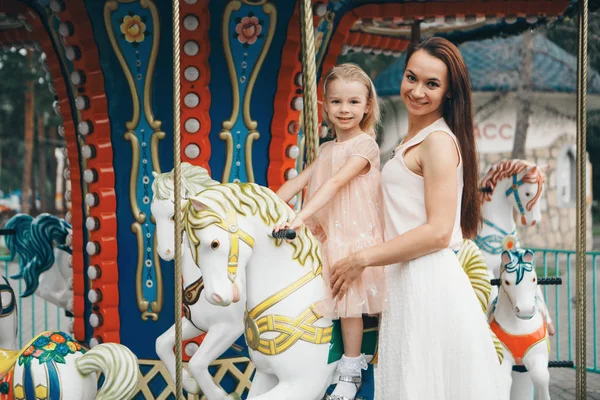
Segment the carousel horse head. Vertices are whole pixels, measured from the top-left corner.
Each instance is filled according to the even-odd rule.
[[[541,167],[527,161],[515,159],[501,161],[493,165],[483,179],[481,184],[483,201],[491,201],[496,198],[506,199],[513,208],[518,210],[520,214],[520,220],[523,225],[533,226],[541,220],[540,198],[543,192],[545,177],[544,171],[547,167]]]
[[[298,230],[297,237],[291,244],[293,250],[290,254],[281,245],[285,240],[270,237],[273,225],[286,221],[292,221],[294,214],[288,205],[269,189],[252,183],[227,183],[208,188],[196,196],[191,197],[184,211],[184,224],[194,260],[201,270],[204,281],[206,296],[209,302],[215,305],[226,306],[239,300],[244,286],[247,265],[255,252],[260,252],[259,257],[265,257],[261,262],[273,265],[288,263],[292,260],[297,261],[302,265],[309,262],[320,268],[320,260],[317,241],[304,226]]]
[[[537,304],[537,275],[535,269],[535,258],[534,253],[530,250],[516,249],[516,250],[504,250],[501,255],[502,264],[500,274],[500,282],[501,292],[503,291],[509,300],[516,316],[521,319],[531,319],[536,313],[538,309]]]
[[[16,235],[7,237],[7,244],[12,257],[19,254],[19,273],[11,277],[15,279],[24,279],[27,288],[20,296],[27,297],[34,293],[38,289],[40,275],[51,268],[55,263],[55,248],[71,254],[71,250],[67,243],[67,238],[71,230],[71,226],[63,220],[50,214],[41,214],[33,220],[29,215],[18,214],[7,223],[6,228],[16,229]]]
[[[174,175],[172,171],[160,174],[153,172],[154,180],[152,185],[153,195],[153,199],[151,205],[151,211],[156,223],[157,251],[159,256],[166,261],[171,261],[174,256]],[[214,186],[219,184],[219,182],[212,180],[206,169],[183,162],[181,165],[181,198],[183,202],[189,197],[198,193],[208,187]]]

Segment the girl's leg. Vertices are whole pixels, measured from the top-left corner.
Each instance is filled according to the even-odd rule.
[[[361,353],[363,330],[363,322],[362,318],[341,318],[342,335],[344,346],[344,354],[338,366],[340,377],[335,389],[331,396],[332,399],[354,400],[362,382],[361,375],[361,369],[367,369],[367,364],[365,358]]]

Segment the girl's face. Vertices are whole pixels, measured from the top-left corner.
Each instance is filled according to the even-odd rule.
[[[327,93],[324,107],[328,117],[335,127],[336,135],[354,134],[360,128],[359,124],[369,111],[368,96],[368,90],[363,83],[356,81],[346,81],[342,79],[335,79],[327,83]]]
[[[447,93],[448,87],[448,69],[444,62],[422,50],[418,50],[410,58],[402,81],[400,94],[409,114],[420,116],[428,115],[432,113],[437,113],[441,116],[444,97]]]

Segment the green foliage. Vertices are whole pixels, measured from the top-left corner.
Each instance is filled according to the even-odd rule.
[[[593,197],[596,203],[600,198],[600,111],[596,110],[587,112],[587,149],[593,168]],[[600,8],[600,2],[593,0],[590,4],[590,11],[588,17],[588,55],[589,67],[600,72]],[[548,38],[573,55],[577,57],[578,39],[578,19],[576,15],[575,17],[564,21],[550,28],[546,33]],[[597,205],[594,208],[595,220],[600,219],[600,211]]]

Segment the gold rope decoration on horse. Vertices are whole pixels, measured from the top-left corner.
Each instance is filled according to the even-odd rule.
[[[303,94],[303,129],[305,137],[306,153],[306,166],[310,165],[316,158],[318,154],[319,141],[318,130],[318,115],[316,69],[312,4],[312,0],[301,0],[300,5],[301,29],[302,76]]]
[[[586,132],[587,86],[588,4],[588,0],[579,0],[578,49],[577,102],[577,160],[576,171],[578,188],[576,202],[577,223],[576,242],[576,276],[577,280],[576,333],[576,398],[585,400],[587,396],[586,383],[586,253],[586,168]]]
[[[181,142],[180,121],[181,117],[180,74],[180,23],[179,0],[173,0],[173,95],[174,117],[173,122],[174,144],[174,224],[175,235],[174,237],[175,245],[174,249],[175,255],[174,259],[175,275],[174,281],[175,287],[175,339],[176,375],[175,383],[176,387],[175,398],[179,399],[183,396],[182,387],[182,328],[181,324],[182,314],[182,274],[181,267],[182,245],[181,196]]]

